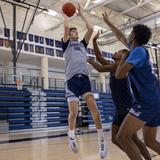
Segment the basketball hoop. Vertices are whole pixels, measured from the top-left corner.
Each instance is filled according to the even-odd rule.
[[[22,90],[23,86],[23,84],[22,75],[12,75],[12,84],[16,84],[17,88],[17,90]]]
[[[22,90],[23,86],[23,81],[19,79],[16,80],[17,90]]]

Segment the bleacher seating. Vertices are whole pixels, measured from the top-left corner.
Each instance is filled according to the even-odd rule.
[[[68,105],[65,97],[65,93],[64,90],[53,90],[55,91],[48,90],[44,90],[45,94],[46,92],[47,110],[47,115],[48,127],[67,127],[68,123],[67,121],[68,113],[68,107],[67,107]]]
[[[67,118],[68,120],[68,105],[65,97],[65,93],[64,90],[42,90],[37,91],[24,89],[22,90],[18,90],[15,88],[9,88],[1,87],[0,90],[0,115],[1,119],[2,119],[6,118],[9,124],[9,130],[13,130],[30,129],[36,128],[61,127],[66,128],[68,125]],[[100,111],[102,119],[103,125],[111,124],[113,118],[114,108],[111,95],[109,94],[103,93],[99,93],[99,98],[97,101],[97,105]],[[82,112],[82,123],[87,123],[89,128],[93,126],[93,121],[91,115],[89,111],[88,110],[86,114]],[[81,106],[86,108],[86,104],[82,101]],[[3,114],[6,113],[7,111],[7,114]]]
[[[0,90],[0,117],[4,119],[7,118],[7,120],[9,124],[9,129],[11,130],[28,129],[32,128],[31,122],[32,123],[31,117],[32,115],[30,114],[32,110],[31,109],[31,103],[32,99],[30,97],[30,93],[25,89],[24,89],[21,91],[20,91],[15,88],[9,88],[1,87]]]
[[[105,129],[105,125],[107,128],[110,127],[113,119],[114,111],[115,113],[115,108],[113,103],[112,98],[110,94],[103,93],[99,93],[99,99],[96,100],[97,106],[100,112],[102,121],[102,125],[103,125]],[[83,118],[84,118],[83,121],[88,123],[89,124],[89,128],[95,128],[95,126],[90,112],[88,111],[87,115],[84,115]],[[82,105],[86,107],[86,104],[85,103]]]

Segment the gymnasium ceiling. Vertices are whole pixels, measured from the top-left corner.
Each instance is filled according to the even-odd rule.
[[[56,11],[58,13],[53,17],[52,18],[52,23],[46,28],[46,32],[57,30],[61,27],[63,22],[63,18],[61,15],[61,9],[64,3],[68,2],[69,1],[75,3],[79,2],[84,9],[85,9],[86,13],[85,13],[88,18],[93,25],[99,28],[104,31],[103,32],[103,36],[100,38],[100,42],[102,46],[103,45],[111,43],[115,41],[115,39],[107,26],[103,21],[102,17],[102,13],[105,11],[107,12],[111,21],[117,26],[121,29],[122,29],[125,34],[128,35],[133,25],[137,23],[137,22],[142,23],[144,23],[148,25],[152,28],[154,33],[153,35],[153,39],[152,41],[156,43],[160,42],[160,38],[156,39],[160,36],[159,26],[160,28],[160,0],[41,0],[40,2],[40,6],[49,9]],[[77,27],[78,27],[79,31],[82,32],[86,29],[80,18],[76,16],[75,16],[70,20],[71,24]],[[29,2],[35,4],[37,3],[37,0],[26,0],[24,1]],[[41,14],[46,14],[46,13],[39,11],[38,12],[37,16]]]

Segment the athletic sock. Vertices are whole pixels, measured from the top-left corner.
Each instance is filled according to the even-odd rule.
[[[75,131],[73,130],[69,130],[68,133],[69,137],[73,139],[75,138]]]
[[[104,140],[104,136],[103,129],[99,129],[97,130],[98,134],[98,137],[99,141],[103,141]]]

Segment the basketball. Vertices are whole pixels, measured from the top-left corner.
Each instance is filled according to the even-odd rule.
[[[76,6],[75,8],[74,4],[67,2],[69,3],[65,3],[62,8],[63,12],[69,17],[72,17],[76,12]]]

